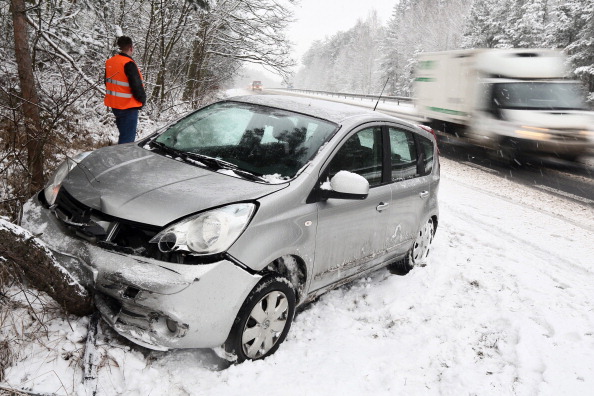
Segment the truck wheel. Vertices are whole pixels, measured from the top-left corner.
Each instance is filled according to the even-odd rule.
[[[274,353],[285,338],[290,328],[294,315],[296,303],[295,294],[290,282],[284,277],[277,275],[269,275],[260,281],[248,296],[239,312],[224,347],[227,353],[236,357],[236,362],[240,363],[246,360],[255,360],[262,359]]]
[[[559,155],[559,158],[569,162],[576,162],[579,156],[580,155],[570,154],[566,154],[562,155]]]
[[[502,162],[507,165],[518,166],[522,166],[526,162],[525,157],[521,150],[518,146],[518,143],[515,139],[507,138],[503,139],[499,142],[499,147],[497,150],[496,157]]]

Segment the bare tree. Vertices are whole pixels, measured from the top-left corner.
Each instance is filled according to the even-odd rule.
[[[135,45],[135,59],[143,72],[148,99],[143,114],[152,119],[169,118],[191,106],[201,105],[227,82],[231,81],[244,62],[258,63],[285,74],[292,63],[289,54],[290,45],[284,32],[291,17],[289,6],[294,0],[183,0],[12,0],[0,2],[0,55],[4,60],[0,65],[0,213],[15,219],[24,200],[43,187],[43,177],[62,161],[64,155],[96,148],[109,141],[115,133],[112,115],[103,104],[104,84],[104,61],[114,54],[116,37],[123,34],[133,38]]]
[[[41,126],[41,119],[38,105],[39,101],[36,88],[32,62],[29,46],[29,41],[27,29],[25,0],[11,0],[12,14],[15,48],[15,55],[17,63],[19,79],[21,91],[23,120],[25,131],[25,142],[28,154],[27,163],[30,176],[30,193],[32,194],[42,188],[44,184],[43,171],[43,148],[45,140]]]

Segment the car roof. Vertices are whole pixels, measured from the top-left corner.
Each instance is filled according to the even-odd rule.
[[[361,107],[335,102],[305,97],[270,94],[264,95],[250,95],[228,98],[227,101],[235,101],[261,105],[287,110],[327,120],[339,124],[348,118],[357,117],[390,121],[402,121],[393,117]]]

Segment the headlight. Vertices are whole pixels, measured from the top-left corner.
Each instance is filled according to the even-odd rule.
[[[249,222],[255,210],[255,204],[241,203],[226,206],[202,213],[188,218],[167,228],[151,239],[149,243],[157,243],[161,252],[182,251],[192,252],[196,255],[205,255],[223,252],[231,246],[243,231]]]
[[[72,169],[91,152],[83,152],[71,158],[67,158],[57,169],[49,180],[44,189],[44,193],[46,201],[50,206],[54,204],[62,183]]]

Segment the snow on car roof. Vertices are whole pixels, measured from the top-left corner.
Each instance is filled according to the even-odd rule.
[[[373,116],[378,119],[394,120],[389,116],[363,108],[346,104],[311,98],[281,95],[248,95],[229,98],[226,100],[233,101],[237,101],[262,105],[278,108],[304,114],[323,119],[336,123],[340,123],[344,120],[351,117],[364,115]]]

